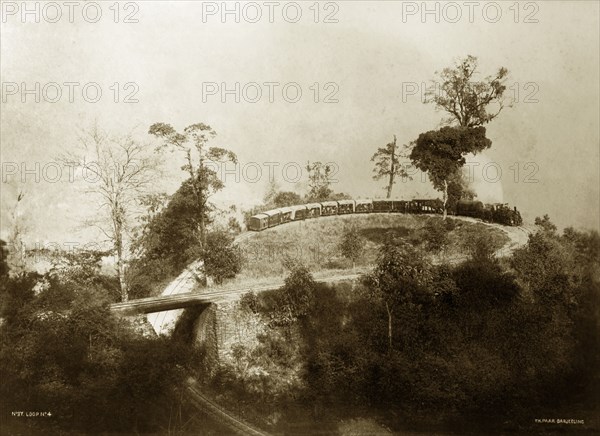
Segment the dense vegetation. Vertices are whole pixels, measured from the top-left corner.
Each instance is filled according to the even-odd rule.
[[[535,427],[535,417],[562,416],[585,420],[585,424],[572,429],[598,428],[594,419],[600,406],[600,379],[597,370],[600,364],[600,239],[597,232],[582,232],[567,228],[561,236],[547,219],[538,221],[539,229],[510,259],[499,261],[483,240],[474,242],[469,259],[455,266],[431,264],[420,250],[400,240],[390,240],[382,246],[377,267],[358,286],[342,285],[334,288],[315,283],[306,268],[295,265],[284,287],[276,292],[245,296],[241,303],[241,309],[262,318],[269,327],[254,349],[239,345],[236,356],[244,374],[226,371],[223,376],[238,397],[253,396],[252,406],[267,424],[278,422],[278,430],[293,429],[294,420],[310,420],[321,430],[334,415],[345,417],[342,407],[368,405],[371,414],[379,410],[380,420],[397,429],[426,428],[491,431]],[[272,419],[274,408],[284,414],[280,420]],[[292,414],[304,405],[306,412],[299,417]]]
[[[130,294],[134,299],[157,294],[190,263],[201,258],[204,262],[205,273],[219,283],[225,279],[233,277],[241,270],[241,255],[233,243],[232,230],[213,225],[206,229],[203,242],[199,230],[201,214],[197,205],[192,183],[188,180],[166,201],[160,198],[151,198],[147,200],[148,212],[142,219],[141,224],[137,229],[132,247],[135,254],[128,271],[128,280],[130,284]],[[205,226],[211,222],[206,215],[204,221]]]
[[[100,256],[94,253],[67,253],[60,264],[43,276],[33,273],[9,277],[6,265],[2,264],[1,315],[3,319],[0,356],[0,384],[2,431],[7,434],[94,433],[110,432],[131,433],[167,432],[181,426],[180,417],[175,413],[182,400],[181,393],[189,368],[196,366],[197,354],[177,339],[143,337],[130,322],[116,317],[109,311],[108,304],[119,298],[117,278],[99,274]],[[50,412],[51,416],[32,418],[13,416],[15,411],[32,412]]]

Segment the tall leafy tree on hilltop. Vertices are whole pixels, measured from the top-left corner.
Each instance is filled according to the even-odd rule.
[[[444,192],[444,218],[446,215],[448,197],[451,193],[453,201],[462,197],[465,193],[469,196],[468,188],[461,178],[461,170],[465,162],[464,155],[481,151],[491,146],[491,142],[485,138],[485,130],[483,126],[496,118],[504,108],[513,104],[505,95],[508,70],[501,66],[495,75],[478,78],[478,58],[470,55],[463,59],[458,60],[453,66],[436,73],[436,77],[426,93],[426,103],[434,104],[437,110],[444,110],[449,116],[441,122],[448,126],[456,128],[455,132],[441,129],[436,133],[428,132],[419,136],[417,143],[419,150],[411,154],[411,158],[418,168],[428,173],[435,188]],[[462,139],[466,140],[466,144],[461,144]]]
[[[491,140],[487,139],[485,135],[486,131],[484,127],[467,128],[463,127],[450,127],[446,126],[438,130],[419,134],[409,157],[417,168],[427,173],[435,189],[442,191],[444,206],[444,219],[447,215],[447,205],[449,181],[456,175],[466,162],[465,155],[469,153],[476,153],[491,147]]]
[[[203,247],[206,243],[206,228],[210,220],[210,214],[212,207],[209,203],[210,197],[224,187],[223,181],[219,178],[215,167],[228,162],[237,163],[237,156],[231,151],[224,148],[208,146],[208,142],[216,136],[216,132],[208,125],[203,123],[197,123],[186,127],[182,133],[177,132],[170,124],[160,122],[150,126],[149,133],[164,141],[158,148],[166,148],[172,151],[179,151],[184,154],[185,162],[181,169],[188,173],[191,188],[193,192],[198,220],[199,239]]]
[[[394,135],[393,142],[388,143],[385,147],[379,147],[377,151],[370,160],[375,162],[375,167],[372,171],[376,174],[372,177],[376,180],[379,180],[383,178],[388,178],[388,183],[386,187],[387,192],[385,197],[390,198],[396,176],[405,177],[409,177],[405,167],[401,165],[400,158],[402,156],[398,149],[396,135]]]
[[[477,57],[469,55],[467,57],[456,62],[453,68],[446,68],[436,74],[436,78],[426,92],[426,103],[434,103],[437,109],[443,110],[451,116],[443,122],[449,125],[457,125],[463,127],[475,127],[484,125],[495,119],[507,104],[505,93],[506,89],[505,83],[509,71],[502,66],[495,75],[486,77],[482,80],[476,81],[478,62]]]

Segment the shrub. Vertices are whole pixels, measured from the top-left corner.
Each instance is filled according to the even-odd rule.
[[[453,221],[451,220],[445,220],[436,217],[428,220],[422,230],[422,238],[425,243],[427,249],[437,253],[447,246],[449,241],[448,236],[448,232],[445,221]]]
[[[211,232],[207,235],[206,246],[203,253],[203,257],[206,274],[214,279],[215,283],[220,284],[227,278],[233,278],[241,270],[242,260],[242,255],[240,250],[237,246],[233,244],[234,239],[231,235],[224,231],[219,230]]]

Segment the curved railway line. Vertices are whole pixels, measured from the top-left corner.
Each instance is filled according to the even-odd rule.
[[[194,379],[188,379],[187,386],[188,397],[195,406],[224,426],[228,427],[233,433],[241,435],[258,436],[269,436],[270,434],[253,426],[240,417],[233,414],[228,410],[222,407],[202,393]]]

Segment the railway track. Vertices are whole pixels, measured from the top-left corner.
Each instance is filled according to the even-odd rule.
[[[194,379],[190,378],[187,383],[187,391],[188,397],[195,406],[214,419],[230,429],[234,433],[239,435],[260,436],[270,436],[270,434],[250,424],[241,418],[233,414],[228,410],[222,407],[202,393]]]
[[[226,289],[212,292],[196,293],[192,292],[157,296],[133,300],[125,302],[111,304],[110,309],[115,312],[121,313],[127,315],[160,312],[184,308],[200,304],[209,304],[226,298],[235,297],[250,292],[261,292],[278,289],[284,285],[284,280],[279,280],[273,281],[266,285],[260,285],[231,289]],[[362,273],[366,272],[366,268],[345,274],[340,274],[325,278],[314,280],[320,283],[333,283],[343,281],[358,279]]]

